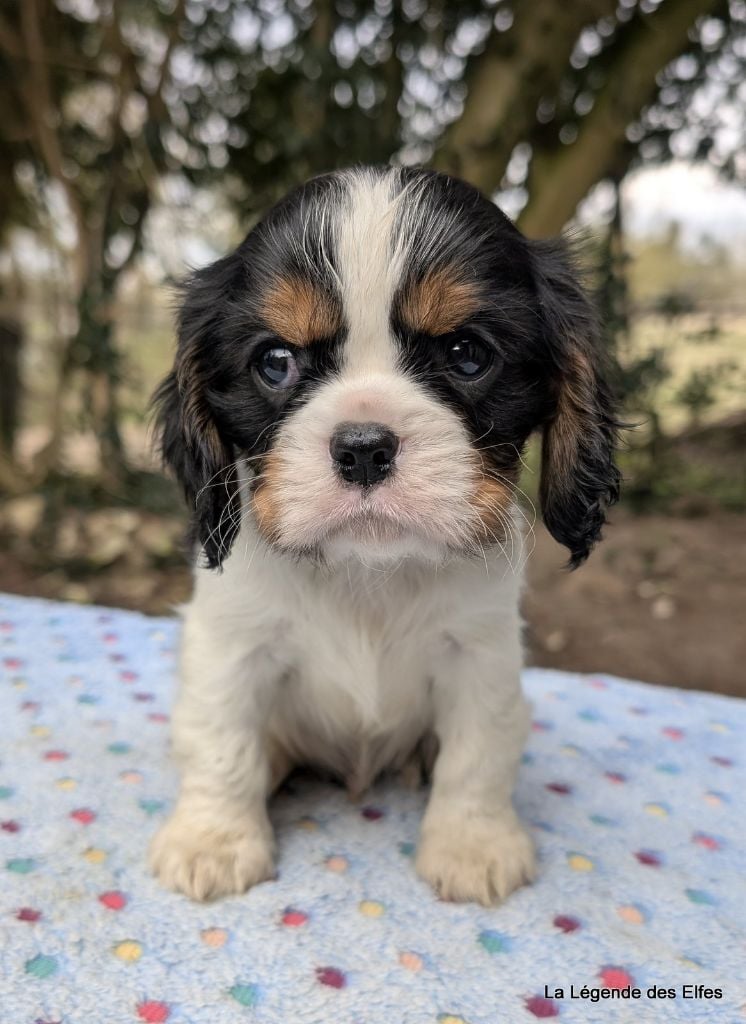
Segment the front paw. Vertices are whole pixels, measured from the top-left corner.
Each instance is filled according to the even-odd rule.
[[[487,906],[502,902],[516,888],[533,880],[535,873],[535,853],[531,838],[515,816],[443,818],[424,823],[416,860],[416,870],[422,878],[429,882],[443,900],[458,902],[477,902]]]
[[[149,860],[151,869],[165,887],[184,894],[195,900],[202,901],[243,893],[252,886],[273,877],[275,873],[271,833],[255,825],[250,819],[245,823],[212,821],[208,823],[184,810],[178,810],[154,836],[150,847]]]

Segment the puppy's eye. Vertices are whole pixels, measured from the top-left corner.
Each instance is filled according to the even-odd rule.
[[[472,336],[464,335],[450,344],[447,353],[447,369],[459,377],[469,379],[475,379],[480,376],[488,369],[492,362],[492,355],[485,345],[478,339]]]
[[[264,382],[269,386],[277,390],[291,388],[298,380],[300,375],[294,353],[288,348],[284,346],[274,346],[263,351],[256,364],[257,371]]]

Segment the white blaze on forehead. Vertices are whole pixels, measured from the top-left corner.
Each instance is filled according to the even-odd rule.
[[[344,317],[348,327],[348,335],[345,345],[344,366],[347,371],[361,374],[391,370],[395,367],[396,352],[390,324],[390,315],[393,298],[402,276],[407,248],[406,239],[395,236],[400,205],[405,195],[397,172],[393,171],[381,175],[374,172],[356,171],[349,174],[347,199],[340,213],[341,219],[337,236],[337,263],[341,285]]]

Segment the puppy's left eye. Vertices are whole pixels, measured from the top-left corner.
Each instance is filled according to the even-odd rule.
[[[292,387],[298,380],[300,375],[295,356],[291,349],[285,346],[274,346],[263,351],[256,364],[257,372],[265,384],[274,389],[286,389]]]
[[[492,355],[485,345],[478,339],[469,335],[464,335],[451,343],[447,352],[447,369],[459,377],[469,379],[475,379],[480,376],[488,369],[492,362]]]

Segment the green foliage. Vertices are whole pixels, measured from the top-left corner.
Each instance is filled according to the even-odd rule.
[[[664,322],[654,344],[641,348],[633,334],[627,304],[629,259],[622,243],[620,225],[614,221],[600,246],[598,299],[604,326],[604,339],[613,361],[623,419],[628,425],[620,458],[625,484],[622,492],[627,503],[638,511],[674,507],[692,512],[716,505],[733,510],[746,509],[746,466],[734,473],[730,461],[740,442],[724,433],[725,446],[721,452],[700,447],[694,453],[687,451],[682,441],[688,433],[669,429],[678,409],[684,413],[688,432],[698,431],[706,414],[715,409],[729,388],[742,390],[744,383],[735,360],[723,359],[691,367],[677,386],[672,383],[678,354],[685,339],[698,345],[715,343],[724,334],[716,316],[710,315],[703,328],[685,334],[683,324],[697,309],[697,297],[676,288],[662,292],[652,304],[652,313]],[[669,236],[668,260],[677,260],[676,234]]]

